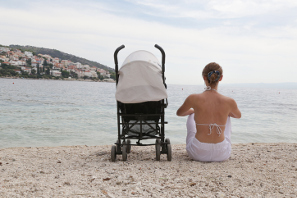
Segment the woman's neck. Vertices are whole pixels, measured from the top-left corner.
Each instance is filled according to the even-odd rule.
[[[212,87],[208,85],[207,87],[206,85],[205,91],[213,91],[211,90],[217,91],[217,86],[213,87]]]
[[[212,90],[216,91],[218,90],[209,86],[208,85],[205,89],[205,91],[212,91]]]

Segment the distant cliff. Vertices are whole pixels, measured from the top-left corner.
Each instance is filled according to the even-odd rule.
[[[97,62],[88,60],[84,58],[78,57],[55,49],[43,48],[31,46],[11,45],[9,45],[10,48],[19,49],[25,51],[30,51],[36,54],[36,55],[41,54],[47,54],[53,57],[54,58],[56,57],[61,59],[62,60],[69,60],[75,63],[75,62],[79,62],[84,65],[95,66],[95,67],[110,71],[114,71],[114,69],[107,66],[101,64]]]

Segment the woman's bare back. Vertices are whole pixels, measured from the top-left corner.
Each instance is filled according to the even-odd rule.
[[[193,95],[195,102],[193,103],[193,107],[195,115],[194,120],[195,118],[197,132],[195,137],[201,142],[212,143],[216,143],[224,141],[224,135],[225,125],[227,121],[228,116],[230,113],[230,98],[227,97],[220,94],[215,91],[206,91],[200,94],[195,94]]]
[[[195,112],[195,118],[197,132],[195,137],[201,142],[210,143],[218,143],[224,141],[224,134],[225,126],[228,116],[239,118],[242,116],[239,110],[235,101],[231,98],[224,96],[220,94],[214,90],[209,90],[211,91],[206,91],[200,94],[193,94],[187,97],[183,105],[177,110],[177,115],[182,116],[188,115]]]

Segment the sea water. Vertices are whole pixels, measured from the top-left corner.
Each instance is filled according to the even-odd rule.
[[[0,81],[0,148],[15,147],[56,146],[79,145],[111,145],[117,140],[117,119],[115,93],[115,83],[72,81],[40,80],[16,79],[2,79]],[[233,143],[268,142],[297,142],[297,88],[275,87],[255,87],[221,84],[218,91],[222,94],[234,98],[237,102],[238,106],[242,113],[242,119],[232,119],[232,134],[231,139]],[[168,106],[165,111],[165,120],[169,122],[165,127],[165,136],[169,138],[173,144],[184,144],[186,135],[186,117],[176,117],[176,111],[190,93],[199,93],[205,90],[203,85],[172,85],[168,84]]]

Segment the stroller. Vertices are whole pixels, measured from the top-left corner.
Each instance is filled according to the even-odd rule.
[[[121,68],[118,70],[118,59],[116,54],[126,46],[123,45],[117,48],[114,53],[116,80],[116,87],[117,115],[118,138],[115,144],[111,148],[111,161],[115,162],[116,158],[116,155],[122,155],[122,160],[127,161],[127,155],[131,150],[131,146],[146,146],[155,145],[156,153],[156,160],[159,161],[161,154],[167,154],[167,160],[171,162],[172,156],[172,151],[169,138],[165,138],[165,124],[168,124],[164,120],[164,109],[168,106],[167,97],[167,86],[165,82],[164,71],[165,73],[165,53],[163,49],[156,44],[155,47],[161,51],[162,55],[162,67],[159,63],[158,59],[151,53],[147,51],[141,50],[132,53],[126,58]],[[151,139],[155,139],[155,142],[147,143],[142,143],[141,140],[148,140]],[[135,140],[135,144],[131,144],[131,140]]]

